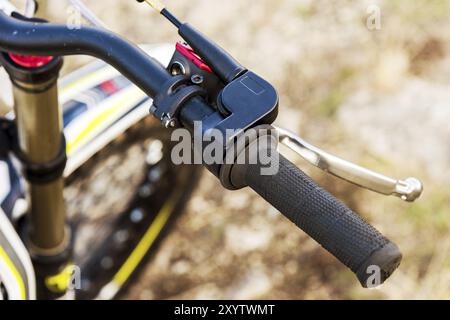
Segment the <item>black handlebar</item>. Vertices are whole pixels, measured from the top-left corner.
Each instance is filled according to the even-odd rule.
[[[83,26],[77,29],[71,29],[64,25],[22,21],[8,16],[0,10],[0,49],[7,52],[29,55],[89,55],[101,59],[114,67],[121,73],[145,92],[149,97],[155,97],[162,89],[164,85],[171,77],[161,64],[149,56],[140,48],[110,31]]]
[[[364,287],[378,286],[386,280],[398,266],[402,257],[398,247],[341,202],[320,187],[310,178],[280,154],[279,170],[277,174],[268,176],[260,175],[261,169],[260,165],[247,165],[243,174],[248,185],[300,228],[313,238],[355,273]]]

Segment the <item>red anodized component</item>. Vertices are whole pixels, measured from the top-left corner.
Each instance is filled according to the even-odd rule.
[[[41,67],[52,61],[54,57],[52,56],[28,56],[12,54],[9,54],[9,55],[13,62],[14,62],[20,66],[26,68],[36,68]]]
[[[206,71],[210,73],[213,73],[212,69],[193,51],[190,47],[179,42],[176,45],[176,50],[186,57],[188,59],[198,67],[201,69]]]

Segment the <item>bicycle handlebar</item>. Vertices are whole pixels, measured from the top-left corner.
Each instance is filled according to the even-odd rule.
[[[13,18],[0,11],[0,48],[5,51],[19,54],[34,55],[89,55],[100,59],[111,65],[145,92],[149,97],[154,97],[161,91],[163,86],[171,77],[165,69],[157,61],[146,54],[143,50],[112,32],[84,26],[77,29],[71,29],[64,25],[28,22]]]
[[[243,174],[246,184],[282,212],[293,222],[316,240],[356,274],[363,286],[368,286],[372,270],[367,269],[371,266],[377,266],[380,270],[379,284],[385,281],[400,263],[401,255],[396,245],[391,242],[330,194],[319,187],[308,177],[290,162],[280,155],[280,171],[274,176],[261,176],[259,165],[247,165]],[[113,33],[105,30],[86,27],[71,30],[66,25],[46,24],[20,21],[0,12],[0,49],[9,52],[30,55],[90,55],[109,63],[152,98],[158,95],[171,79],[171,75],[156,61],[136,46]],[[181,121],[185,127],[193,126],[193,120],[203,120],[215,110],[200,97],[190,98],[183,107],[180,115]]]

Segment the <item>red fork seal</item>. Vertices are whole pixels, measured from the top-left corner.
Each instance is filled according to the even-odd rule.
[[[29,84],[45,83],[52,80],[56,80],[58,78],[59,72],[63,64],[63,59],[58,56],[28,56],[9,53],[4,52],[0,52],[0,65],[2,65],[8,73],[14,83],[20,86],[24,83]]]
[[[27,68],[38,68],[46,65],[54,59],[54,57],[52,56],[28,56],[12,54],[9,54],[9,56],[13,62],[22,67]]]

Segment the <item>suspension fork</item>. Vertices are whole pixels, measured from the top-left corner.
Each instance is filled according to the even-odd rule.
[[[67,267],[71,258],[71,234],[66,221],[63,193],[64,182],[62,177],[66,161],[65,141],[63,135],[62,116],[59,108],[57,82],[62,64],[62,59],[58,57],[32,57],[13,56],[3,53],[1,60],[13,83],[13,88],[16,134],[15,152],[22,164],[25,177],[28,183],[27,194],[30,208],[28,215],[26,233],[26,241],[30,251],[37,276],[37,299],[53,299],[63,296],[66,292],[69,279],[67,272]]]

